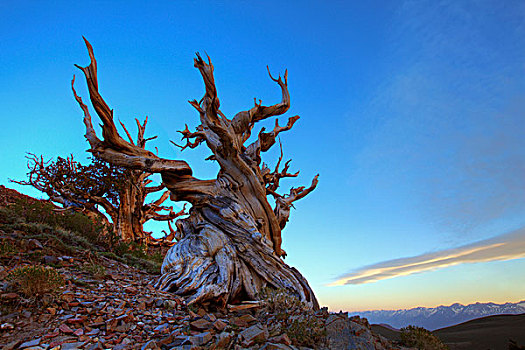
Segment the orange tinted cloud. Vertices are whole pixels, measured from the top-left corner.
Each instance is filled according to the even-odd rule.
[[[455,248],[404,258],[390,260],[362,267],[338,277],[330,286],[371,283],[377,281],[446,267],[466,263],[470,263],[517,259],[525,257],[525,227],[515,231],[477,242]]]

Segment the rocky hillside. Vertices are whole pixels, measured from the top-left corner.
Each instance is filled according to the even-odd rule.
[[[278,291],[265,291],[264,301],[225,306],[219,309],[209,306],[187,306],[184,299],[169,293],[159,292],[152,287],[159,273],[160,263],[157,252],[145,253],[136,247],[108,246],[84,218],[56,213],[47,204],[19,194],[15,191],[0,187],[0,344],[3,349],[41,350],[46,349],[302,349],[400,349],[382,337],[373,333],[367,320],[357,317],[348,318],[348,314],[331,314],[325,309],[315,312],[306,310],[298,300]]]
[[[420,307],[411,309],[366,311],[359,312],[360,315],[369,319],[371,323],[378,324],[384,323],[397,328],[401,328],[410,325],[414,325],[433,330],[457,324],[482,317],[487,316],[503,314],[520,314],[525,313],[525,300],[517,303],[494,304],[496,303],[479,303],[464,305],[458,303],[448,306],[441,306],[434,308],[430,308]]]

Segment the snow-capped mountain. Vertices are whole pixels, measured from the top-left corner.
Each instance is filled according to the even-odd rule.
[[[354,313],[356,315],[367,318],[370,323],[377,324],[384,323],[397,328],[401,328],[410,325],[420,326],[430,330],[433,330],[453,325],[481,317],[500,314],[518,314],[525,313],[525,300],[515,303],[507,303],[503,304],[487,303],[479,303],[464,305],[457,303],[447,306],[439,306],[435,308],[430,308],[420,307],[411,309],[363,311]]]

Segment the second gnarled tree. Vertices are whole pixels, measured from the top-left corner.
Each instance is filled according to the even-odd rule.
[[[218,162],[220,169],[216,179],[203,180],[193,177],[191,167],[184,161],[159,158],[153,153],[126,141],[119,135],[113,120],[113,112],[100,95],[98,89],[97,65],[91,45],[85,40],[92,63],[88,67],[79,67],[85,75],[92,105],[102,121],[103,141],[97,137],[88,108],[76,93],[72,84],[74,95],[84,113],[86,136],[93,154],[115,165],[161,174],[163,183],[170,191],[172,200],[190,202],[192,206],[189,217],[176,221],[178,242],[167,253],[162,268],[162,275],[157,284],[158,288],[186,296],[189,303],[208,302],[223,304],[244,300],[255,300],[264,287],[285,289],[313,308],[318,308],[317,300],[307,281],[296,269],[285,264],[282,259],[286,254],[281,247],[281,232],[288,220],[292,203],[310,193],[317,185],[317,175],[309,187],[292,188],[289,194],[281,195],[277,193],[280,178],[297,176],[288,172],[288,163],[279,171],[279,163],[273,172],[261,162],[261,153],[269,150],[275,143],[280,132],[290,130],[299,117],[290,117],[284,127],[276,121],[274,129],[266,133],[263,127],[254,143],[246,144],[256,123],[267,118],[283,114],[291,107],[287,83],[287,73],[276,79],[270,76],[282,89],[282,101],[269,107],[256,102],[253,108],[237,113],[231,120],[221,112],[210,58],[207,63],[198,54],[193,63],[201,73],[205,86],[205,96],[199,101],[189,101],[199,113],[201,123],[193,133],[187,127],[181,132],[187,143],[181,148],[193,148],[204,142],[212,152],[212,159]],[[266,196],[274,196],[276,204],[273,209]]]

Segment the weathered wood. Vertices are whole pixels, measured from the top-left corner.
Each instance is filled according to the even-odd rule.
[[[161,174],[163,183],[170,191],[172,200],[190,202],[192,207],[187,218],[177,220],[175,237],[179,240],[167,253],[162,268],[162,275],[157,284],[158,288],[186,296],[189,302],[212,302],[224,305],[243,300],[257,300],[263,287],[284,288],[313,308],[318,308],[317,300],[306,279],[295,269],[284,263],[282,259],[286,254],[281,247],[282,240],[281,233],[287,221],[292,203],[309,193],[317,186],[317,175],[308,189],[298,188],[283,196],[277,193],[280,178],[297,176],[288,173],[289,163],[279,172],[280,160],[274,172],[270,173],[265,165],[261,166],[261,153],[269,150],[275,144],[278,133],[292,129],[299,116],[290,117],[286,126],[281,127],[276,119],[275,129],[268,133],[261,130],[256,141],[250,145],[245,145],[256,123],[267,118],[283,114],[291,107],[286,74],[275,79],[270,73],[270,78],[278,84],[282,92],[281,103],[264,107],[260,101],[249,110],[238,113],[230,120],[220,110],[220,104],[213,74],[214,68],[209,57],[205,61],[198,53],[193,64],[199,71],[205,84],[205,96],[199,101],[194,100],[189,103],[199,112],[200,124],[193,133],[187,126],[181,133],[186,143],[181,148],[195,148],[204,142],[214,155],[208,158],[218,162],[220,170],[215,180],[201,180],[193,177],[190,166],[183,161],[163,159],[123,139],[116,131],[112,111],[99,94],[96,62],[91,45],[86,41],[91,63],[86,67],[79,67],[84,73],[93,106],[103,123],[103,141],[96,136],[87,107],[73,89],[75,97],[84,112],[84,122],[86,126],[86,137],[94,154],[114,164]],[[273,209],[268,200],[268,194],[275,197],[277,205]]]

